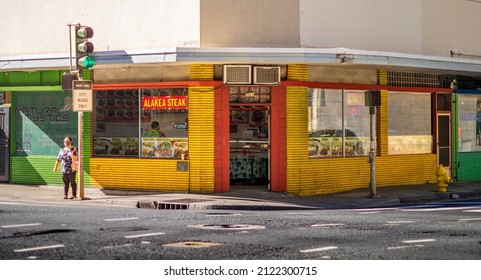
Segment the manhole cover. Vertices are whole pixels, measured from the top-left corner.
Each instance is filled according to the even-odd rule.
[[[203,225],[189,225],[188,227],[204,229],[219,230],[254,230],[265,229],[265,226],[256,225],[240,224],[207,224]]]
[[[191,241],[185,241],[187,242],[182,242],[170,243],[162,245],[163,246],[167,247],[182,248],[207,248],[212,247],[221,246],[224,244],[222,243],[211,242]]]

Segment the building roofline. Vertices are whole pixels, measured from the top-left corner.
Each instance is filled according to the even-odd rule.
[[[157,49],[126,51],[122,50],[94,52],[93,56],[96,64],[93,69],[109,67],[115,65],[134,65],[158,63],[218,63],[227,64],[231,63],[258,64],[298,64],[339,66],[343,65],[350,66],[359,66],[382,69],[419,69],[436,72],[441,71],[455,73],[481,75],[481,60],[449,57],[419,55],[391,52],[374,51],[343,48],[163,48]],[[0,71],[30,71],[50,69],[69,69],[69,63],[68,54],[50,54],[46,55],[25,55],[5,57],[0,57]]]

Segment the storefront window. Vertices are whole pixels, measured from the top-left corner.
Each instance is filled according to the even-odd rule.
[[[364,91],[350,91],[327,89],[314,89],[309,89],[308,106],[309,157],[355,156],[363,156],[368,154],[369,150],[369,110],[364,104]]]
[[[168,89],[116,90],[108,91],[97,91],[95,95],[94,120],[94,156],[123,157],[174,158],[188,158],[187,133],[187,92],[187,88],[170,88]]]
[[[388,154],[392,155],[407,154],[413,154],[432,153],[433,142],[431,122],[432,118],[431,107],[431,93],[389,92],[388,113]]]
[[[481,151],[481,95],[469,94],[458,94],[458,135],[459,139],[458,152],[477,152]]]

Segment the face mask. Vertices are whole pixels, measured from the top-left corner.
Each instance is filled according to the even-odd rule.
[[[72,143],[69,141],[65,141],[64,144],[66,146],[68,146]]]

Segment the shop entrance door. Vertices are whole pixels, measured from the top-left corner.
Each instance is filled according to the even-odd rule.
[[[230,189],[253,189],[251,188],[270,190],[270,106],[255,105],[247,106],[236,106],[230,105],[230,131],[229,135],[230,149]]]
[[[8,144],[9,140],[9,108],[0,108],[0,181],[7,182],[9,181],[9,157],[10,157]]]
[[[437,117],[437,164],[438,166],[442,164],[448,172],[450,176],[451,158],[451,118],[450,114],[438,114]]]

